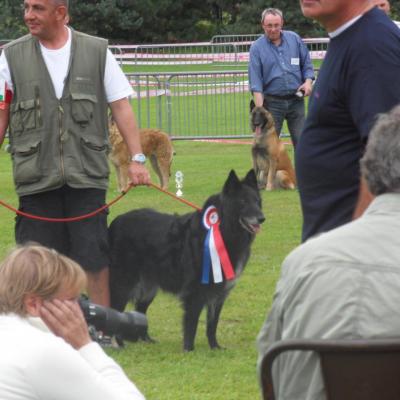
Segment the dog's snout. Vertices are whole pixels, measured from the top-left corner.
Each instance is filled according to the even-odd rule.
[[[265,217],[264,215],[260,216],[258,218],[258,223],[260,224],[264,223],[266,218]]]
[[[254,127],[258,127],[263,128],[265,126],[266,122],[266,120],[261,118],[258,116],[254,116],[253,120],[252,118],[252,123]]]

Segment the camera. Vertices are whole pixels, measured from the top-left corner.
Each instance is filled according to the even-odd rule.
[[[136,311],[124,312],[119,312],[111,308],[105,307],[92,303],[86,298],[81,296],[79,300],[79,304],[88,325],[93,325],[96,330],[100,331],[105,335],[115,335],[123,339],[130,341],[136,341],[141,338],[146,336],[148,327],[147,318],[145,314]]]

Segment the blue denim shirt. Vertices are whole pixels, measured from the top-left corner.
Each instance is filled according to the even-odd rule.
[[[250,88],[251,92],[258,92],[271,95],[287,95],[294,94],[307,78],[314,79],[314,71],[307,47],[296,33],[291,31],[282,31],[281,36],[281,44],[277,47],[264,35],[258,39],[251,45],[249,65],[248,69]]]

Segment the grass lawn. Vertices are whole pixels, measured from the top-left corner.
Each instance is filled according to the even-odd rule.
[[[226,350],[214,351],[209,350],[205,334],[205,320],[202,314],[197,334],[195,352],[183,353],[182,348],[181,318],[182,312],[176,299],[166,294],[159,294],[149,310],[148,316],[150,335],[157,340],[157,344],[128,343],[124,350],[108,350],[109,354],[116,359],[149,400],[239,400],[260,398],[255,368],[257,355],[255,345],[255,339],[271,303],[282,260],[300,242],[301,216],[297,191],[277,191],[263,193],[263,209],[267,219],[253,245],[251,258],[241,278],[227,300],[223,309],[218,330],[219,342]],[[229,172],[233,167],[241,178],[251,167],[250,145],[246,144],[228,144],[178,141],[174,143],[176,154],[173,164],[173,174],[180,169],[184,174],[184,198],[200,206],[210,194],[219,192]],[[116,216],[133,208],[148,207],[171,213],[183,213],[192,212],[191,208],[152,188],[143,187],[133,189],[111,208],[109,222]],[[17,199],[14,192],[9,155],[1,148],[0,153],[0,199],[13,205],[17,205]],[[0,259],[14,244],[14,214],[0,206],[1,233],[0,248]],[[117,196],[115,175],[112,170],[109,201]],[[169,188],[171,192],[176,192],[173,175]]]

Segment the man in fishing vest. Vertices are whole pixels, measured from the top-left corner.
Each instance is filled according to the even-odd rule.
[[[104,206],[109,177],[108,155],[109,147],[107,121],[108,106],[132,155],[129,173],[133,185],[145,185],[150,183],[150,175],[145,166],[134,115],[128,99],[132,94],[131,86],[107,47],[107,41],[75,31],[65,24],[68,20],[68,0],[24,0],[24,20],[30,33],[8,44],[0,56],[0,145],[8,128],[14,181],[19,200],[19,209],[27,213],[47,217],[62,218],[80,216]],[[57,223],[39,221],[20,216],[16,217],[15,234],[17,243],[35,241],[69,256],[82,265],[88,276],[88,293],[92,301],[105,306],[109,306],[108,267],[107,211],[79,222]]]

